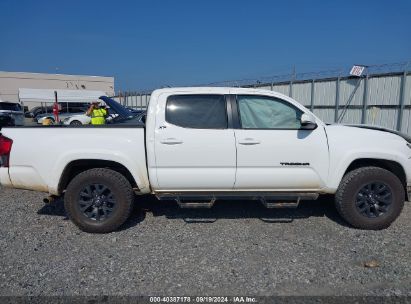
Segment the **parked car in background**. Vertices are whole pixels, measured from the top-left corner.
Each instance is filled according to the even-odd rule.
[[[147,111],[140,111],[140,113],[136,114],[133,118],[133,122],[137,124],[143,124],[143,125],[145,124],[146,112]]]
[[[145,110],[139,110],[129,107],[125,107],[126,109],[130,111],[133,115],[135,115],[145,112]]]
[[[35,118],[39,115],[44,114],[52,114],[53,107],[51,106],[37,106],[25,112],[24,116],[27,118]]]
[[[0,101],[0,127],[7,126],[13,126],[15,125],[20,126],[24,125],[24,115],[22,106],[18,103],[12,102],[8,102]]]
[[[52,105],[48,105],[46,106],[38,106],[34,107],[28,111],[25,112],[24,115],[27,118],[33,118],[36,122],[39,115],[50,115],[50,117],[53,117],[53,107]],[[69,112],[72,113],[76,113],[88,108],[88,103],[59,103],[61,109],[60,112],[61,114]]]
[[[43,121],[46,119],[50,119],[53,123],[55,122],[55,118],[53,114],[47,113],[49,114],[45,114],[39,115],[34,119],[36,120],[38,124],[43,124]],[[59,119],[63,122],[65,118],[70,117],[74,115],[80,115],[84,113],[86,111],[81,111],[83,112],[69,113],[70,112],[63,113],[59,113]]]
[[[91,123],[91,117],[83,113],[84,114],[79,114],[71,116],[69,116],[62,120],[63,124],[66,125],[86,125]]]
[[[69,107],[64,109],[64,107],[59,113],[59,119],[62,121],[66,120],[65,119],[74,115],[84,115],[88,108],[87,106],[77,107],[78,106],[70,107],[72,106]],[[55,120],[53,113],[51,112],[52,113],[40,114],[42,115],[37,115],[35,119],[36,120],[38,124],[42,124],[44,120],[44,119],[48,118],[54,122]]]
[[[91,117],[88,116],[84,114],[78,114],[80,115],[75,115],[67,117],[63,120],[63,124],[66,125],[86,125],[91,123]],[[144,123],[143,119],[145,119],[142,117],[145,117],[146,111],[140,110],[133,110],[129,108],[125,108],[133,115],[135,121],[140,123]],[[113,121],[114,123],[115,118],[119,116],[118,115],[115,111],[110,108],[107,108],[108,112],[107,122],[109,123]]]
[[[91,117],[86,115],[87,114],[83,113],[81,114],[75,115],[66,117],[63,121],[63,124],[68,125],[86,125],[91,123]],[[106,119],[108,122],[118,116],[119,115],[112,110],[113,109],[107,108],[108,112],[108,116]]]

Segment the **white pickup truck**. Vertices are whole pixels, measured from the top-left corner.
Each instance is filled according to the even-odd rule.
[[[411,139],[394,131],[366,126],[326,125],[306,108],[291,98],[275,92],[243,88],[202,88],[171,88],[156,90],[152,94],[147,113],[145,125],[135,124],[121,105],[106,97],[100,97],[120,114],[117,123],[101,126],[12,127],[3,129],[0,139],[0,181],[3,186],[47,192],[54,196],[64,196],[65,209],[70,219],[84,231],[100,233],[113,231],[125,222],[130,213],[135,194],[154,194],[160,199],[174,199],[182,207],[211,207],[216,199],[258,199],[267,207],[297,207],[300,200],[315,199],[322,194],[335,194],[336,207],[343,218],[354,227],[365,229],[381,229],[389,226],[399,215],[406,200],[411,198]]]

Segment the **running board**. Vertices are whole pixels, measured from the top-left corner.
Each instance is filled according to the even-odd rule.
[[[268,200],[264,197],[263,196],[260,200],[263,205],[267,208],[297,208],[299,204],[300,200],[300,198],[297,198],[297,200],[292,200],[288,201],[284,200]]]
[[[258,200],[267,208],[297,208],[299,204],[300,200],[314,200],[318,198],[319,194],[317,193],[295,193],[291,192],[287,193],[259,192],[214,192],[210,193],[204,192],[179,192],[173,193],[170,192],[166,193],[157,193],[156,195],[159,200],[175,200],[180,208],[211,208],[217,199],[228,200],[238,199],[253,200]]]
[[[191,200],[189,201],[182,199],[178,198],[174,198],[180,208],[209,208],[213,207],[214,203],[215,203],[215,199],[211,199],[210,201],[201,201],[199,200],[195,201]]]

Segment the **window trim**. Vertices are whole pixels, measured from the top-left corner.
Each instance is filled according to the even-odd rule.
[[[305,113],[305,112],[296,106],[289,102],[285,100],[278,97],[259,94],[236,94],[232,96],[234,97],[231,103],[236,105],[233,108],[233,112],[235,129],[248,130],[302,130],[307,130],[301,127],[299,128],[243,128],[241,122],[241,117],[240,110],[238,104],[238,96],[262,97],[264,98],[271,99],[276,99],[283,103],[284,104],[291,106],[290,107],[295,109],[303,114]]]
[[[228,105],[228,99],[226,94],[201,93],[190,93],[186,94],[172,94],[167,96],[165,104],[165,122],[172,125],[180,128],[189,129],[210,130],[225,130],[230,129],[232,128],[232,124],[233,118],[232,116],[231,105]],[[206,128],[192,127],[180,126],[182,125],[177,125],[169,121],[167,116],[167,107],[169,100],[170,97],[174,97],[175,96],[220,96],[224,98],[225,107],[225,113],[227,125],[223,128]]]

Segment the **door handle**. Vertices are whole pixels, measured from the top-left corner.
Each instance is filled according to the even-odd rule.
[[[183,142],[184,141],[174,138],[167,138],[160,141],[163,144],[171,145],[182,144]]]
[[[253,138],[246,138],[242,140],[238,140],[240,141],[238,143],[242,145],[254,145],[262,143],[260,141]]]

